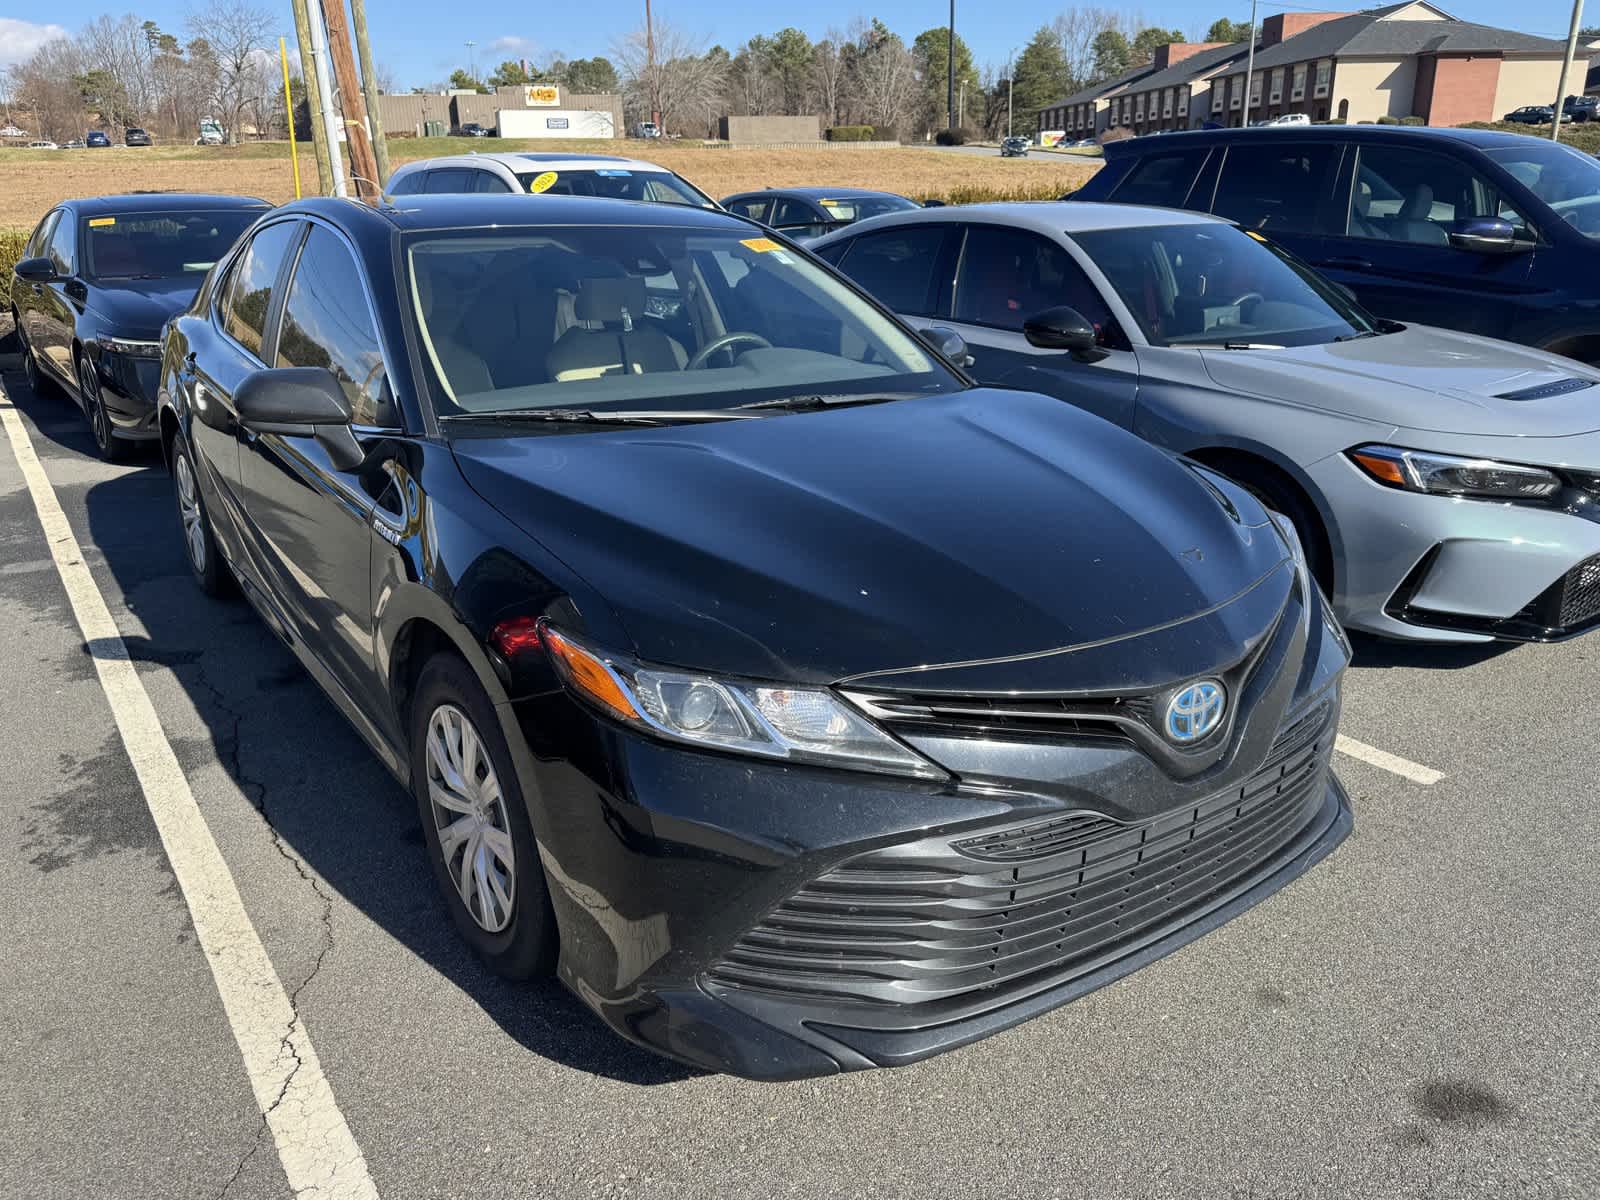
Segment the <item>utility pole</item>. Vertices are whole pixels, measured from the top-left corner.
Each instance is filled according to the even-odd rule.
[[[650,120],[656,127],[658,135],[664,133],[660,126],[659,76],[656,67],[656,61],[651,0],[645,0],[646,34],[648,90],[650,105]]]
[[[958,116],[957,125],[958,128],[964,128],[964,94],[965,80],[963,79],[959,87],[957,112]]]
[[[332,64],[338,87],[339,107],[343,114],[347,145],[358,198],[371,201],[376,199],[381,192],[375,156],[365,118],[365,107],[357,75],[343,0],[322,0]]]
[[[1013,75],[1007,79],[1008,91],[1007,126],[1007,138],[1013,135],[1012,123],[1013,125],[1013,103],[1014,81],[1014,72]]]
[[[1257,0],[1252,0],[1250,29],[1247,56],[1247,70],[1242,108],[1241,127],[1248,127],[1253,83],[1253,65],[1257,24]]]
[[[955,75],[956,34],[955,29],[955,0],[950,0],[947,54],[947,117],[949,128],[954,129],[957,121]]]
[[[1569,71],[1572,65],[1582,20],[1583,0],[1574,0],[1566,49],[1559,76],[1558,91],[1555,102],[1551,134],[1552,141],[1558,141],[1566,93]]]
[[[334,89],[329,59],[328,36],[321,0],[300,0],[305,4],[310,27],[315,74],[319,93],[320,122],[323,128],[328,154],[331,192],[342,197],[349,195],[339,137],[339,121],[334,101]]]
[[[330,165],[326,126],[323,120],[323,105],[312,41],[312,24],[308,13],[307,0],[292,0],[292,5],[307,103],[318,175],[318,195],[327,195],[333,192],[333,177]]]
[[[386,187],[390,171],[386,139],[382,121],[376,69],[372,57],[365,12],[365,0],[350,0],[354,33],[360,68],[368,123],[375,160],[376,173],[375,180],[380,189]]]

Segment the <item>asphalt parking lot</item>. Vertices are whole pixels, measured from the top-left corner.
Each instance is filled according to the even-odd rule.
[[[1348,684],[1343,733],[1402,761],[1337,756],[1356,811],[1356,832],[1324,863],[1244,916],[1119,983],[1020,1028],[913,1067],[782,1086],[693,1073],[621,1043],[557,986],[507,986],[478,967],[455,937],[429,874],[413,806],[248,607],[207,602],[185,570],[167,476],[154,454],[106,467],[69,401],[35,396],[9,371],[0,410],[12,404],[294,1014],[283,1045],[312,1040],[329,1093],[360,1154],[313,1194],[329,1196],[1016,1197],[1593,1197],[1600,1194],[1600,863],[1595,641],[1470,651],[1361,645]],[[168,854],[95,666],[106,639],[87,647],[11,435],[0,428],[0,878],[0,1012],[0,1194],[31,1197],[278,1197],[294,1193],[283,1163],[281,1098],[254,1090]]]

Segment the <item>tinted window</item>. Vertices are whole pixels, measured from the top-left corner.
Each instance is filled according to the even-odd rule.
[[[816,250],[816,255],[831,264],[837,266],[852,243],[848,240],[837,242]]]
[[[843,269],[859,284],[890,309],[901,313],[931,315],[935,309],[931,295],[935,268],[944,240],[946,227],[940,224],[925,224],[866,234],[853,240],[842,263]]]
[[[1113,328],[1112,317],[1097,289],[1064,249],[1037,234],[998,226],[970,225],[957,278],[954,318],[959,321],[1020,331],[1026,320],[1047,309],[1064,305],[1078,310],[1103,336]]]
[[[1488,149],[1485,153],[1572,226],[1590,237],[1600,237],[1600,161],[1569,146],[1534,140],[1529,144]],[[1503,203],[1501,215],[1517,223],[1520,219]]]
[[[229,250],[244,230],[266,210],[258,209],[152,212],[93,218],[85,223],[82,262],[83,274],[95,279],[201,276]]]
[[[233,266],[223,307],[223,321],[226,332],[255,355],[261,355],[263,338],[274,285],[284,260],[300,227],[296,221],[281,221],[263,228],[255,235],[239,260]]]
[[[1236,143],[1228,147],[1212,210],[1245,226],[1277,234],[1312,232],[1319,205],[1328,193],[1340,148],[1335,142],[1311,144],[1272,143],[1252,146]]]
[[[636,171],[620,167],[602,167],[591,169],[517,172],[517,179],[528,192],[539,194],[590,196],[714,207],[714,202],[677,176],[659,171]]]
[[[472,176],[475,172],[465,169],[448,168],[428,171],[425,190],[429,194],[457,194],[472,191]]]
[[[1111,194],[1111,199],[1123,203],[1183,207],[1196,174],[1206,155],[1204,149],[1180,153],[1150,156],[1141,160],[1124,178]]]
[[[729,211],[761,222],[766,223],[769,210],[771,206],[771,200],[767,198],[748,199],[735,202],[728,205]]]
[[[1410,148],[1363,146],[1360,152],[1348,217],[1347,236],[1446,247],[1455,221],[1471,217],[1503,216],[1526,234],[1526,221],[1502,199],[1496,186],[1458,159]]]
[[[313,225],[298,260],[286,296],[275,366],[329,367],[338,378],[351,405],[355,423],[369,425],[392,425],[392,416],[383,400],[385,378],[380,345],[361,283],[359,270],[349,250],[333,232]]]
[[[508,184],[492,172],[481,170],[473,171],[476,193],[508,193],[513,190]]]
[[[61,276],[69,276],[74,273],[76,260],[75,245],[76,221],[68,214],[63,214],[63,218],[57,222],[51,234],[45,254],[49,257],[57,274]]]
[[[45,218],[36,229],[29,241],[25,250],[24,257],[36,257],[43,256],[56,224],[61,218],[61,211],[57,210],[49,214]]]
[[[397,178],[392,177],[386,191],[391,195],[398,196],[416,194],[420,192],[427,173],[423,171],[414,171]]]
[[[791,198],[778,201],[772,223],[777,227],[812,224],[822,219],[809,202]]]

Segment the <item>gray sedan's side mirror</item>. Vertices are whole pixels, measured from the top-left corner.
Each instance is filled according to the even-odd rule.
[[[945,359],[960,368],[971,367],[975,361],[969,352],[967,344],[962,336],[954,330],[944,326],[931,326],[922,331],[923,339]]]
[[[339,470],[350,470],[364,462],[365,454],[351,430],[352,408],[335,374],[325,367],[262,369],[245,376],[233,393],[233,405],[241,424],[252,433],[315,438],[327,452],[331,463]]]
[[[1098,344],[1097,334],[1092,324],[1077,310],[1067,306],[1059,306],[1039,313],[1025,321],[1023,328],[1024,335],[1029,344],[1042,349],[1067,350],[1075,360],[1085,363],[1099,361],[1108,355]]]
[[[24,281],[41,284],[54,282],[57,278],[53,263],[46,257],[31,257],[19,260],[14,267],[15,274]]]
[[[1448,235],[1450,245],[1455,248],[1485,254],[1504,254],[1515,253],[1529,248],[1529,243],[1518,241],[1515,230],[1510,222],[1498,217],[1475,217],[1458,220]]]

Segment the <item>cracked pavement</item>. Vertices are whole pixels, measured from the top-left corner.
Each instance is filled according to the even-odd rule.
[[[1587,1199],[1600,1193],[1600,944],[1595,671],[1600,639],[1495,653],[1358,648],[1343,727],[1350,736],[1447,772],[1440,785],[1424,789],[1347,758],[1338,763],[1356,808],[1357,833],[1305,879],[1182,951],[1069,1007],[974,1046],[909,1068],[778,1087],[695,1074],[626,1046],[555,985],[511,986],[485,973],[457,941],[427,868],[414,807],[245,604],[206,602],[185,574],[166,474],[153,456],[111,468],[91,459],[88,432],[68,402],[32,396],[10,371],[4,377],[290,1001],[281,1097],[297,1079],[296,1033],[306,1031],[382,1196],[907,1197],[999,1195],[1124,1198],[1213,1196]],[[88,1197],[285,1197],[290,1190],[180,894],[114,728],[7,446],[0,450],[0,912],[0,1194],[47,1200]]]

